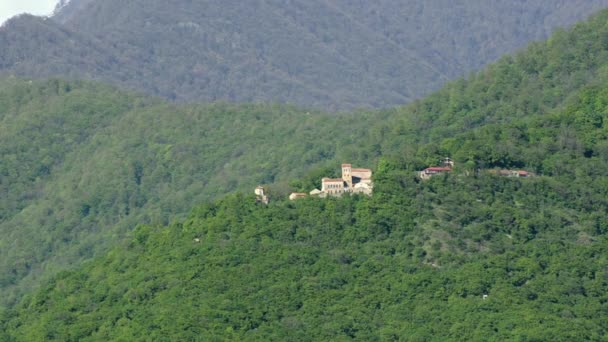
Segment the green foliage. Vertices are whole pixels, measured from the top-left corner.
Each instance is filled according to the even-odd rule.
[[[4,304],[14,301],[18,294],[39,281],[39,275],[49,274],[101,252],[121,238],[137,223],[168,223],[171,218],[183,218],[194,203],[200,203],[235,190],[251,191],[258,184],[283,183],[317,169],[323,171],[329,159],[334,166],[339,154],[355,162],[366,157],[352,155],[340,146],[348,146],[354,133],[364,129],[365,121],[359,121],[355,114],[330,115],[277,105],[230,105],[226,104],[175,106],[94,84],[53,80],[32,82],[8,79],[0,83],[0,194],[0,297]],[[334,128],[342,124],[351,127],[353,132],[334,134]]]
[[[341,340],[346,339],[463,340],[599,340],[606,336],[608,241],[605,235],[589,234],[595,224],[593,212],[608,210],[606,196],[592,195],[592,204],[573,201],[578,195],[564,192],[563,184],[547,178],[520,180],[495,177],[449,177],[420,183],[409,172],[394,168],[378,175],[377,188],[395,190],[390,193],[379,191],[372,197],[360,196],[321,200],[278,201],[266,206],[257,203],[252,196],[235,195],[195,208],[187,220],[167,226],[139,226],[130,241],[76,271],[63,273],[8,314],[3,327],[14,340],[106,341],[111,340]]]

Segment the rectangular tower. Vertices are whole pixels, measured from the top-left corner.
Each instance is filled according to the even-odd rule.
[[[352,179],[352,165],[350,164],[342,164],[342,179],[345,181],[348,186],[348,188],[352,188],[353,184]]]

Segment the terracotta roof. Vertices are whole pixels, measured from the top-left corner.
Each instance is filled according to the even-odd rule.
[[[451,168],[449,167],[430,167],[424,170],[425,171],[434,171],[438,172],[447,171],[447,172],[451,171]]]
[[[322,181],[323,183],[332,182],[344,182],[344,180],[340,178],[333,179],[329,178],[323,178]]]
[[[350,167],[353,165],[351,164],[342,164],[342,167]]]

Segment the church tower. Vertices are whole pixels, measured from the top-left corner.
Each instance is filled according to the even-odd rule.
[[[352,165],[350,164],[342,164],[342,178],[347,184],[348,188],[352,188],[353,185],[352,180]]]

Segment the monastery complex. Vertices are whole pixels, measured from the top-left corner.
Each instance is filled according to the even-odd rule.
[[[339,197],[345,194],[362,193],[362,194],[371,195],[373,191],[372,173],[371,169],[353,168],[351,164],[342,164],[342,178],[322,178],[322,184],[321,189],[314,189],[309,194],[303,193],[293,193],[289,196],[289,200],[293,200],[305,197],[309,195],[324,198],[328,196],[335,197]]]
[[[326,177],[321,179],[321,189],[315,189],[307,193],[291,193],[289,199],[294,200],[311,196],[323,198],[329,197],[340,197],[345,194],[354,194],[359,193],[371,196],[373,192],[372,172],[370,169],[356,168],[352,168],[352,164],[341,164],[342,174],[341,178],[330,178]],[[427,180],[435,176],[453,172],[454,163],[450,158],[446,158],[441,161],[441,166],[433,166],[417,172],[420,179]],[[488,172],[495,175],[506,177],[528,178],[536,176],[533,173],[522,170],[485,170]],[[255,190],[257,201],[265,204],[269,204],[269,199],[263,187],[259,186]]]

